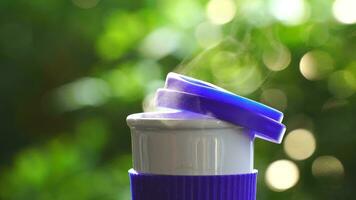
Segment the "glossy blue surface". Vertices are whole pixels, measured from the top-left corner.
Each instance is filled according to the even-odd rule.
[[[214,117],[221,120],[250,129],[255,132],[255,136],[271,142],[281,143],[285,132],[285,127],[281,122],[284,114],[277,110],[252,100],[239,96],[219,87],[209,83],[189,77],[174,73],[169,73],[166,80],[165,88],[159,89],[156,94],[156,106],[161,107],[188,111]]]

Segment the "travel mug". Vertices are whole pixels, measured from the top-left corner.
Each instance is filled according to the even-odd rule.
[[[209,83],[189,77],[170,72],[167,76],[165,87],[157,90],[155,100],[158,111],[128,115],[127,122],[131,130],[132,144],[133,169],[129,170],[132,198],[134,200],[256,200],[256,191],[257,171],[253,167],[253,146],[254,138],[257,137],[280,144],[286,128],[281,122],[284,114],[274,109],[259,103],[237,95]]]

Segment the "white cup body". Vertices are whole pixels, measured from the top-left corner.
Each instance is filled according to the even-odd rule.
[[[182,175],[220,175],[249,173],[253,172],[253,138],[247,129],[229,124],[213,118],[209,118],[203,115],[196,115],[193,119],[190,114],[185,117],[185,113],[180,113],[179,118],[162,115],[162,113],[142,113],[128,116],[127,121],[131,129],[133,161],[133,167],[137,172],[153,174]]]

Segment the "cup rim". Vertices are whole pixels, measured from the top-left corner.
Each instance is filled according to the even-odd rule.
[[[189,112],[183,111],[159,111],[157,112],[151,112],[137,113],[129,115],[126,120],[130,128],[149,128],[172,129],[212,129],[235,128],[243,128],[229,123],[209,116],[197,114]]]

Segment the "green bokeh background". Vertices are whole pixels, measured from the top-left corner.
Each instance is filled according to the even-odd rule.
[[[274,0],[236,0],[236,14],[234,20],[223,25],[210,24],[206,11],[207,0],[138,0],[134,1],[112,0],[34,0],[0,0],[0,9],[0,198],[5,200],[34,199],[79,200],[83,199],[120,200],[130,199],[129,182],[127,172],[131,165],[130,133],[125,121],[127,115],[152,109],[151,101],[154,91],[163,85],[165,76],[169,71],[176,71],[212,82],[232,91],[283,110],[288,133],[295,129],[302,128],[311,131],[316,139],[317,147],[313,155],[306,160],[296,161],[286,155],[282,146],[259,140],[255,142],[255,167],[259,170],[258,199],[353,199],[355,186],[356,116],[356,24],[341,24],[333,17],[331,0],[315,0],[305,1],[305,20],[294,25],[279,19],[272,7]],[[276,192],[267,187],[264,177],[268,164],[280,159],[288,159],[296,163],[300,171],[299,180],[295,186],[283,192]],[[316,158],[324,155],[334,156],[341,161],[344,170],[342,175],[313,176],[312,165]],[[319,66],[316,79],[302,74],[299,67],[302,58],[308,51],[314,60],[311,65]],[[266,65],[287,67],[279,71],[270,70]]]

